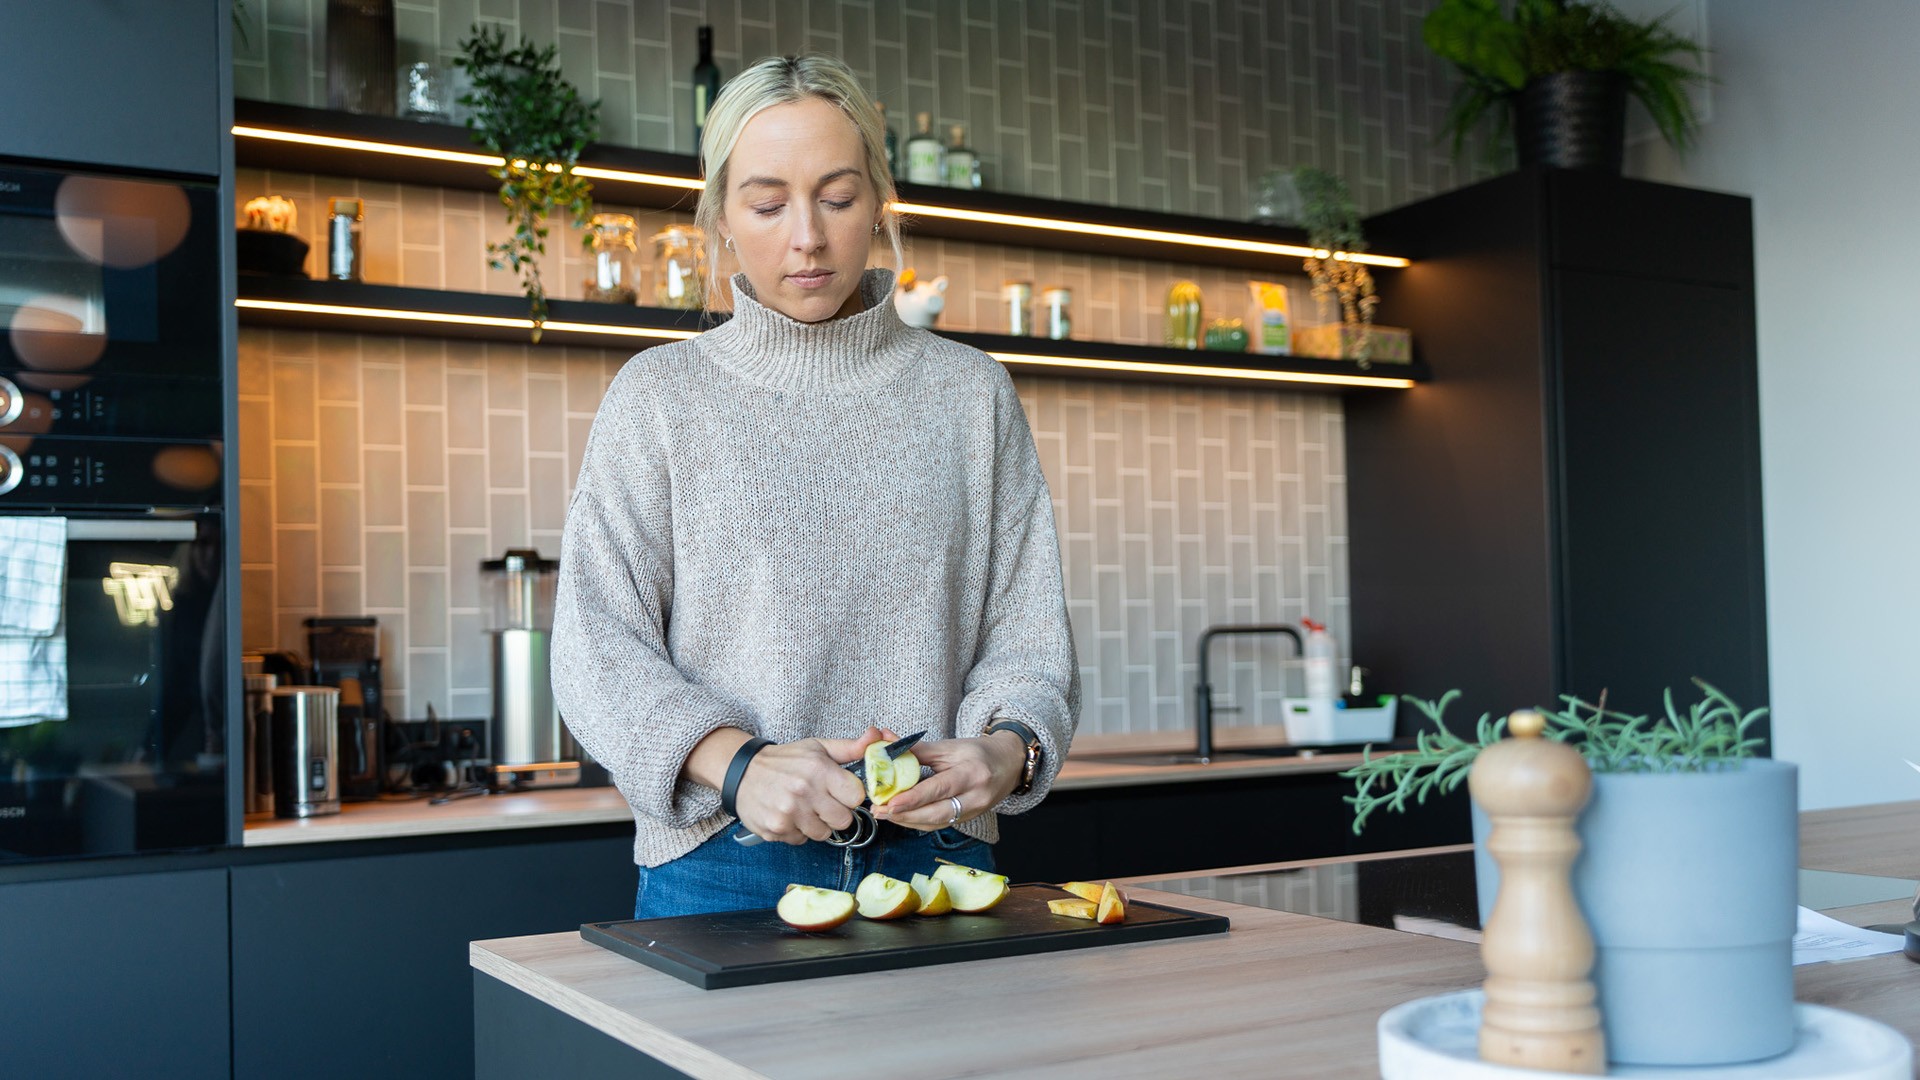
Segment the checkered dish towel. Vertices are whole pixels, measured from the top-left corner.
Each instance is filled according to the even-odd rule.
[[[64,518],[32,517],[0,517],[0,727],[11,727],[67,718],[67,653],[62,605],[66,574],[67,523]]]

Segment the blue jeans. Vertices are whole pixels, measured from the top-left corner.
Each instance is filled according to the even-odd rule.
[[[640,867],[634,918],[649,918],[773,907],[791,882],[852,892],[867,874],[875,871],[906,881],[916,873],[932,874],[940,858],[988,871],[993,869],[992,847],[953,828],[921,833],[885,823],[874,841],[862,849],[843,848],[816,841],[795,846],[774,841],[746,847],[731,839],[740,826],[733,822],[688,854],[656,867]]]

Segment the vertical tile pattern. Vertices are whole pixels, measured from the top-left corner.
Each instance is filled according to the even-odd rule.
[[[1380,210],[1456,186],[1482,173],[1477,157],[1457,165],[1435,144],[1455,75],[1420,43],[1425,0],[1134,0],[968,3],[957,0],[809,0],[805,3],[561,0],[397,0],[397,56],[450,63],[476,21],[556,47],[563,71],[587,96],[601,99],[604,139],[648,148],[693,154],[690,76],[697,59],[696,26],[713,24],[716,62],[725,77],[764,56],[816,50],[842,57],[882,102],[903,142],[918,112],[927,111],[942,139],[951,124],[964,124],[988,188],[1024,194],[1236,218],[1246,214],[1249,182],[1269,169],[1314,164],[1347,177],[1363,210]],[[292,104],[325,105],[324,0],[277,0],[249,9],[249,43],[235,45],[235,83],[244,95]],[[378,253],[407,263],[419,256],[397,233],[398,247]],[[370,205],[369,226],[390,212]]]
[[[695,26],[710,19],[723,74],[759,56],[813,48],[840,54],[887,105],[897,134],[926,110],[939,130],[964,123],[994,190],[1224,217],[1244,215],[1250,181],[1269,168],[1313,164],[1342,172],[1365,210],[1383,209],[1472,179],[1433,144],[1453,79],[1418,40],[1426,4],[1403,0],[1012,2],[1008,0],[728,0],[639,4],[608,0],[397,0],[402,57],[448,61],[476,19],[557,46],[568,77],[602,99],[609,140],[691,153],[690,86]],[[565,506],[598,401],[626,355],[617,352],[246,329],[240,345],[242,628],[248,648],[302,647],[301,619],[317,613],[379,616],[396,715],[484,713],[489,696],[478,562],[514,545],[557,552]],[[1084,731],[1107,734],[1188,728],[1197,636],[1211,623],[1327,619],[1338,641],[1349,641],[1343,421],[1337,398],[1221,388],[1182,388],[1027,377],[1015,372],[1058,515],[1069,608],[1085,685]],[[1243,315],[1246,274],[1183,265],[924,239],[910,243],[906,264],[950,278],[942,328],[1004,330],[1003,281],[1072,289],[1074,336],[1140,344],[1162,341],[1164,291],[1183,276],[1201,285],[1209,317]],[[490,195],[243,168],[237,198],[270,192],[292,196],[319,265],[327,197],[354,196],[367,202],[370,281],[512,295],[519,283],[485,264],[484,245],[506,231]],[[296,104],[325,103],[323,0],[274,0],[249,7],[251,43],[235,50],[235,83],[247,95]],[[1218,701],[1241,708],[1233,723],[1279,724],[1281,697],[1302,688],[1299,666],[1283,643],[1228,638],[1212,659]],[[586,272],[577,238],[563,227],[542,270],[554,295],[573,295]],[[1298,277],[1289,278],[1297,323],[1326,321]],[[643,238],[685,215],[638,212]],[[653,285],[644,240],[637,283],[644,298]]]

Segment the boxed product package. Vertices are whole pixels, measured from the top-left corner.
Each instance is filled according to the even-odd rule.
[[[1264,281],[1249,281],[1249,308],[1245,324],[1251,352],[1274,355],[1286,355],[1292,351],[1288,305],[1288,290],[1284,283]]]
[[[1340,323],[1301,327],[1293,333],[1294,354],[1303,357],[1338,359],[1350,356],[1359,331],[1358,327]],[[1371,362],[1412,363],[1411,332],[1404,328],[1375,325],[1372,330]]]

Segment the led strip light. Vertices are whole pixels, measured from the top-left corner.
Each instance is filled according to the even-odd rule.
[[[1410,388],[1417,384],[1410,378],[1364,375],[1308,373],[1110,359],[997,352],[988,353],[998,361],[1009,366],[1024,365],[1165,376],[1174,375],[1268,383],[1300,383],[1385,388]],[[496,327],[532,331],[532,319],[414,310],[244,298],[235,301],[237,308],[353,318]],[[542,324],[544,331],[672,340],[695,338],[701,331],[550,320]]]
[[[1369,253],[1352,254],[1289,244],[1004,213],[896,201],[891,208],[900,214],[1092,236],[1116,237],[1204,249],[1230,250],[1287,257],[1325,257],[1382,267],[1407,267],[1410,259]],[[445,150],[236,124],[231,131],[238,137],[491,167],[502,167],[505,159],[481,153]],[[574,170],[578,175],[597,180],[611,180],[696,191],[705,187],[701,179],[581,165]]]

